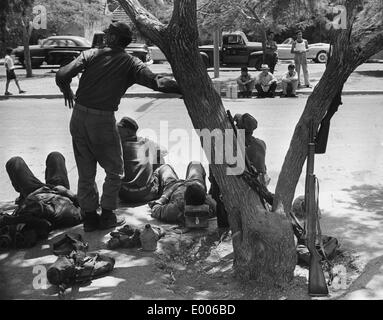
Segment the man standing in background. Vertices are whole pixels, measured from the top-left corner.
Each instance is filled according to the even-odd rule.
[[[269,32],[266,43],[265,57],[266,59],[265,63],[268,64],[271,73],[274,74],[275,67],[278,61],[278,47],[276,41],[274,41],[274,34],[273,32]]]
[[[309,49],[307,40],[303,39],[302,31],[299,31],[296,33],[297,39],[293,42],[292,47],[290,52],[294,54],[294,58],[297,74],[298,72],[298,87],[302,86],[301,85],[300,76],[301,67],[303,69],[303,73],[305,85],[308,88],[312,87],[311,86],[309,80],[309,76],[308,72],[307,63],[306,53]]]

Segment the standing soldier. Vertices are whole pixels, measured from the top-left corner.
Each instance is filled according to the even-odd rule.
[[[99,229],[107,229],[123,224],[124,219],[118,219],[114,211],[117,207],[118,196],[124,171],[121,143],[117,127],[114,113],[118,108],[121,98],[129,87],[136,83],[158,91],[180,93],[180,89],[175,81],[166,78],[162,78],[151,72],[149,68],[138,59],[125,52],[125,48],[132,40],[132,32],[127,24],[119,22],[114,22],[105,30],[107,47],[100,49],[91,49],[83,52],[72,62],[61,68],[56,75],[56,82],[63,93],[66,105],[73,109],[70,125],[75,158],[78,170],[78,196],[81,209],[85,212],[84,223],[84,231],[89,232]],[[100,217],[97,212],[99,205],[98,189],[95,182],[97,163],[105,170],[106,175],[100,204],[102,212]],[[70,87],[71,79],[80,72],[82,73],[74,103],[74,96]]]

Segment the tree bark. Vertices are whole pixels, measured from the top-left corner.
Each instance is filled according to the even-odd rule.
[[[307,155],[308,136],[310,119],[314,121],[315,132],[320,124],[333,100],[342,91],[344,84],[355,69],[373,55],[383,49],[383,17],[382,10],[378,8],[366,7],[361,10],[359,1],[355,0],[347,1],[347,16],[348,28],[344,30],[333,31],[333,36],[332,45],[333,49],[324,73],[319,82],[308,99],[304,110],[295,128],[278,180],[275,192],[274,209],[282,203],[286,213],[290,211],[296,187]]]
[[[233,234],[234,260],[234,267],[238,274],[246,279],[252,279],[270,284],[284,282],[292,279],[296,261],[295,248],[292,229],[290,223],[279,207],[273,212],[266,211],[263,207],[258,194],[251,189],[241,177],[228,175],[226,171],[228,164],[214,164],[215,150],[213,147],[211,171],[221,190],[224,203],[229,215],[229,219]],[[179,0],[174,2],[173,16],[167,28],[143,9],[137,0],[118,0],[121,5],[136,25],[138,30],[160,47],[166,56],[172,67],[174,75],[182,91],[186,107],[195,129],[207,129],[211,131],[217,128],[223,130],[232,129],[227,117],[220,97],[216,92],[204,66],[198,50],[198,35],[196,15],[196,0]]]
[[[26,77],[28,78],[33,77],[31,61],[30,50],[29,46],[30,36],[30,29],[31,27],[28,22],[24,20],[24,17],[20,18],[23,30],[23,36],[24,56],[24,62],[26,70]]]

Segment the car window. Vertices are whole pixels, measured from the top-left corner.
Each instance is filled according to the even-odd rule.
[[[69,40],[65,40],[67,41],[66,45],[72,47],[76,47],[77,45],[74,41],[67,39]]]
[[[42,45],[47,46],[53,45],[53,42],[55,42],[51,39],[47,39],[49,40],[45,40],[42,44]]]
[[[243,40],[242,37],[241,37],[237,35],[229,35],[227,38],[227,44],[243,44]]]
[[[293,43],[293,39],[291,38],[289,38],[285,40],[282,44],[292,44]]]

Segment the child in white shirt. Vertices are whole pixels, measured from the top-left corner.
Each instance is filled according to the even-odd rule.
[[[14,70],[15,68],[13,60],[11,56],[12,50],[12,48],[7,48],[6,50],[6,54],[4,63],[6,70],[6,78],[7,76],[6,84],[5,95],[13,95],[8,90],[11,80],[14,80],[19,90],[19,94],[26,93],[20,87]]]

